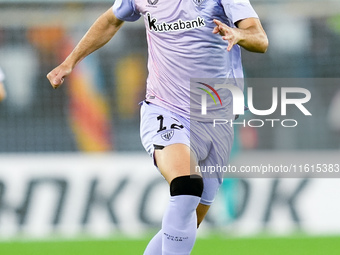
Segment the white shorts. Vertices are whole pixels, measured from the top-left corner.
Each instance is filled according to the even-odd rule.
[[[227,165],[233,141],[233,128],[228,125],[218,125],[213,128],[213,123],[193,121],[183,117],[162,107],[143,101],[141,108],[141,119],[140,132],[142,143],[144,147],[152,158],[156,147],[164,147],[169,145],[178,143],[187,145],[194,153],[198,161],[198,165],[204,181],[204,188],[201,199],[201,204],[209,205],[213,202],[217,192],[223,180],[223,172],[217,170],[218,166],[222,167]]]

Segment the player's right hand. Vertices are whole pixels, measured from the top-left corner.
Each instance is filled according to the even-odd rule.
[[[50,82],[53,88],[55,89],[62,85],[64,81],[64,78],[69,75],[72,71],[72,68],[68,67],[65,65],[62,64],[60,65],[47,74],[47,78]]]

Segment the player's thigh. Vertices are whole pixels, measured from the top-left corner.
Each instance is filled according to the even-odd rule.
[[[172,144],[165,147],[161,150],[154,150],[154,156],[155,162],[161,173],[167,181],[170,184],[173,179],[177,177],[182,176],[190,175],[194,172],[197,165],[196,158],[193,153],[187,145],[179,143],[175,143],[177,144]]]

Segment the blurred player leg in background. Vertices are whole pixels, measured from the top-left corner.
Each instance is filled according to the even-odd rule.
[[[5,77],[0,67],[0,102],[6,98],[6,92],[3,82]]]

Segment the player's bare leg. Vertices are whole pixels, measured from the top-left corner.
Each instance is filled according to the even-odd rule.
[[[174,144],[168,146],[161,150],[156,150],[154,155],[158,167],[170,186],[170,190],[171,196],[169,204],[163,217],[162,225],[162,229],[151,241],[144,254],[146,255],[159,253],[160,249],[163,255],[186,255],[191,253],[196,237],[196,230],[198,224],[196,210],[198,206],[203,189],[203,184],[202,177],[196,174],[191,176],[197,164],[195,159],[188,146],[181,144]],[[199,212],[200,222],[204,217],[201,212],[206,213],[205,208],[200,206]],[[162,245],[159,244],[162,239]]]
[[[197,219],[197,228],[198,228],[200,224],[201,224],[207,213],[210,207],[210,205],[205,205],[200,203],[197,207],[196,209]]]
[[[183,144],[174,144],[167,146],[161,150],[155,150],[154,155],[157,166],[168,183],[170,184],[173,179],[180,176],[186,176],[194,173],[196,165],[197,165],[195,157],[191,151],[189,147]]]

